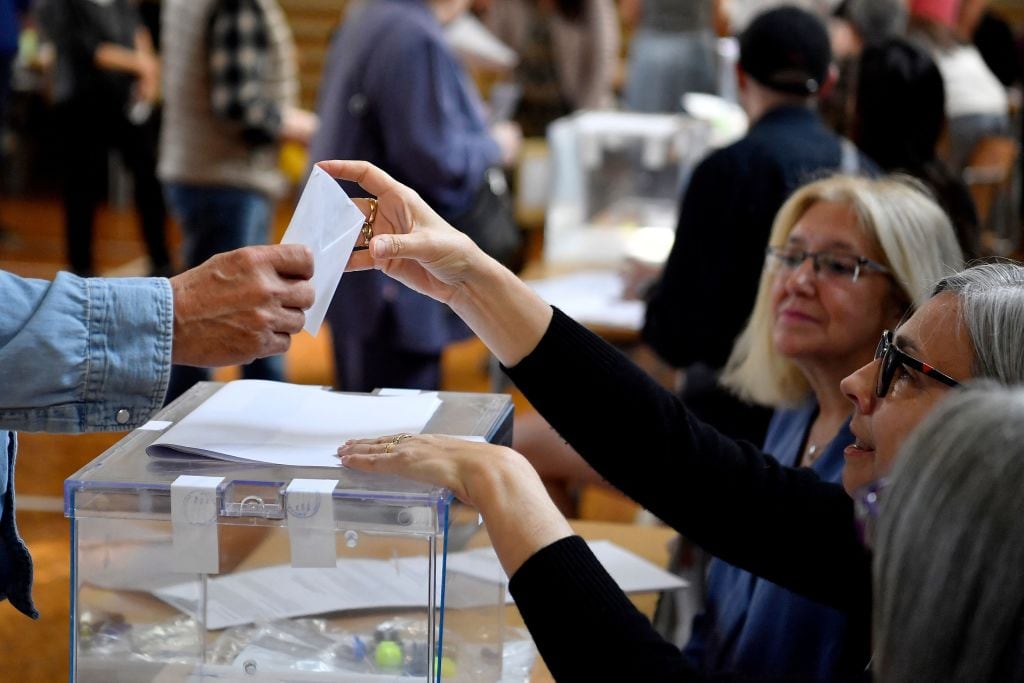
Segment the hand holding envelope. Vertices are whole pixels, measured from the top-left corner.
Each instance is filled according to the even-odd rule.
[[[379,168],[362,161],[333,160],[317,162],[282,241],[306,244],[314,254],[314,285],[317,300],[307,313],[305,329],[314,335],[319,328],[343,271],[378,269],[415,291],[450,305],[453,298],[473,274],[491,270],[505,271],[466,235],[448,224],[413,190],[396,181]],[[359,207],[348,197],[333,178],[355,182],[377,199],[377,212],[373,214],[371,200],[358,198]],[[369,249],[352,251],[357,242],[364,244],[362,228],[372,213],[374,217],[372,231],[375,235]]]
[[[376,197],[378,209],[373,226],[373,236],[369,249],[354,252],[346,265],[346,271],[377,269],[413,290],[449,305],[468,279],[484,271],[504,271],[503,267],[488,256],[464,233],[451,226],[440,216],[412,189],[396,181],[382,170],[364,161],[342,160],[319,161],[316,165],[333,177],[357,183],[370,194]],[[358,200],[367,218],[371,212],[368,200]]]
[[[353,202],[334,179],[320,168],[315,165],[281,242],[305,244],[312,251],[314,259],[314,270],[312,281],[315,293],[314,305],[306,311],[306,320],[303,329],[315,336],[322,325],[327,310],[355,244],[360,235],[364,219],[363,213]]]

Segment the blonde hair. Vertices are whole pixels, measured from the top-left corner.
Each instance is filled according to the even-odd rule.
[[[894,294],[903,298],[913,308],[928,298],[935,283],[942,277],[960,269],[964,261],[949,218],[918,182],[903,176],[890,176],[878,179],[837,175],[802,186],[780,208],[773,225],[768,245],[783,246],[801,217],[817,202],[843,203],[852,210],[863,233],[882,254],[881,263],[888,268],[896,288]],[[776,351],[772,338],[773,324],[770,295],[776,272],[766,266],[762,272],[754,308],[746,326],[737,339],[723,373],[722,383],[745,400],[771,406],[794,405],[807,396],[810,388],[803,374],[796,365]]]

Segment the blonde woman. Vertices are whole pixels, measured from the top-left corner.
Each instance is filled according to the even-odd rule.
[[[891,178],[877,180],[838,176],[803,186],[782,206],[774,222],[754,310],[726,365],[722,382],[744,399],[776,408],[763,448],[785,466],[812,468],[824,481],[838,482],[844,467],[843,449],[854,441],[849,428],[851,405],[839,387],[842,379],[870,361],[882,331],[894,328],[912,307],[926,299],[935,280],[961,267],[961,255],[950,223],[940,208],[909,181]],[[737,671],[753,675],[792,676],[826,681],[863,670],[863,662],[847,637],[847,616],[716,559],[709,568],[705,612],[695,619],[692,637],[683,652],[695,666],[708,672]]]

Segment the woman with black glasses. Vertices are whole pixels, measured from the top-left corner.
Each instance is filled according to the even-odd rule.
[[[436,216],[413,192],[363,162],[321,162],[328,173],[358,182],[380,200],[370,250],[353,254],[348,268],[377,268],[413,288],[451,306],[487,344],[531,403],[609,480],[670,525],[721,558],[776,583],[846,612],[867,664],[871,596],[870,557],[857,538],[851,497],[839,485],[823,482],[811,469],[784,467],[749,443],[732,441],[688,415],[685,406],[607,344],[542,301],[528,287]],[[353,441],[338,449],[345,466],[398,474],[446,486],[482,513],[498,555],[511,579],[510,590],[549,668],[559,680],[656,680],[693,678],[695,674],[673,645],[661,639],[622,593],[553,505],[531,465],[511,449],[421,435]],[[935,296],[925,301],[893,337],[900,351],[957,381],[984,374],[1006,382],[1024,380],[1024,266],[982,266],[943,280]],[[893,363],[889,386],[876,380],[880,364],[874,360],[842,383],[854,404],[853,443],[845,449],[845,458],[884,467],[911,426],[948,393],[949,387],[918,369]]]

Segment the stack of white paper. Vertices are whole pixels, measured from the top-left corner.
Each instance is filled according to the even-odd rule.
[[[340,467],[335,451],[348,439],[404,433],[420,434],[441,402],[436,393],[389,396],[333,393],[318,387],[259,380],[241,380],[229,383],[158,438],[146,451],[152,456],[169,457],[191,454],[235,461],[247,461],[296,466]]]

